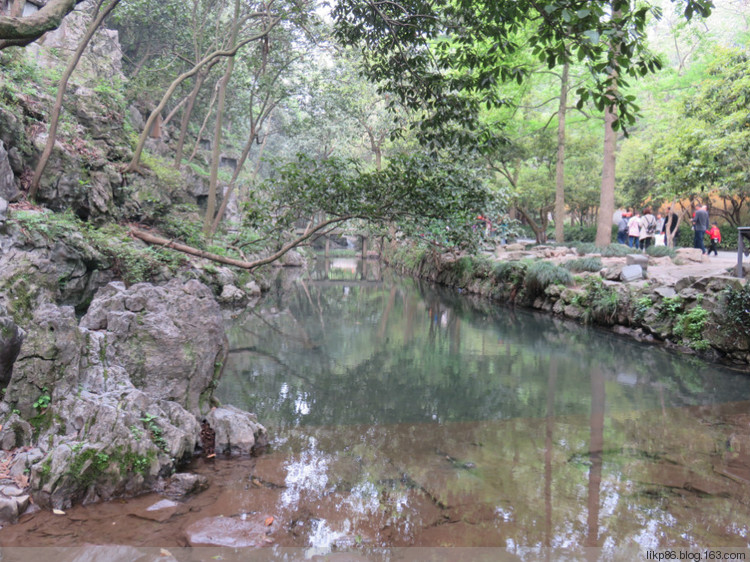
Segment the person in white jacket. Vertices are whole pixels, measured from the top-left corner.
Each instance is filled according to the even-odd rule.
[[[638,248],[640,231],[640,215],[636,210],[633,215],[630,219],[628,223],[628,246],[632,248]]]

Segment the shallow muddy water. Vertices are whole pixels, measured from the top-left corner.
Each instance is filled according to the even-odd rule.
[[[542,315],[507,308],[396,277],[374,264],[339,258],[294,279],[282,279],[254,310],[237,320],[230,329],[232,350],[218,394],[220,401],[256,412],[271,434],[270,450],[256,459],[197,459],[189,469],[209,475],[211,488],[166,510],[148,510],[162,498],[155,495],[72,509],[65,516],[37,513],[0,532],[1,546],[109,544],[167,547],[194,545],[261,546],[271,555],[291,546],[308,557],[334,549],[366,554],[387,547],[501,547],[511,552],[598,547],[605,556],[629,547],[638,549],[728,547],[747,548],[750,543],[750,376]]]

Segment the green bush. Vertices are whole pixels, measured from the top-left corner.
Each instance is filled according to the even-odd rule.
[[[588,254],[598,253],[600,251],[593,242],[574,242],[569,245],[569,247],[575,248],[577,253],[582,256]]]
[[[597,272],[601,270],[603,266],[600,258],[596,257],[584,257],[568,261],[563,264],[563,267],[573,272]]]
[[[610,325],[614,320],[617,313],[619,298],[617,293],[613,288],[606,286],[600,278],[596,277],[588,277],[586,284],[586,291],[585,295],[586,303],[579,304],[584,310],[582,318],[584,322],[588,324],[595,323],[606,325]]]
[[[709,346],[709,342],[703,338],[703,331],[708,318],[709,314],[702,306],[698,305],[689,311],[679,315],[676,319],[673,332],[677,336],[681,338],[683,342],[692,348],[698,350],[706,350]]]
[[[494,275],[497,282],[502,283],[510,283],[516,285],[523,281],[527,269],[527,265],[525,262],[517,261],[501,261],[496,264],[494,268]]]
[[[573,283],[573,276],[569,270],[546,261],[536,261],[530,265],[527,271],[524,284],[526,290],[526,294],[529,298],[533,298],[544,293],[545,289],[549,286],[555,284],[569,285]]]
[[[723,312],[727,327],[734,335],[741,336],[746,336],[748,327],[750,324],[750,284],[746,284],[740,289],[736,289],[732,287],[727,288],[724,294]]]

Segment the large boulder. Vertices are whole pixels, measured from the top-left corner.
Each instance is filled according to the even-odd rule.
[[[7,448],[36,444],[38,455],[18,455],[10,471],[29,471],[31,491],[36,505],[64,509],[77,502],[91,502],[163,488],[163,478],[195,453],[201,431],[197,415],[205,412],[216,425],[220,443],[229,443],[231,449],[248,452],[265,438],[265,430],[248,414],[232,410],[230,423],[224,423],[224,408],[210,410],[212,394],[228,350],[221,312],[208,287],[193,279],[185,283],[174,281],[160,287],[141,283],[128,288],[121,283],[111,283],[99,291],[79,324],[73,308],[46,303],[33,311],[34,330],[29,333],[16,361],[4,402],[0,404],[0,423],[10,429],[0,432],[0,443]],[[33,421],[31,427],[20,416]]]
[[[234,454],[251,454],[259,447],[264,447],[267,443],[267,435],[263,426],[259,424],[255,415],[229,405],[212,409],[206,417],[206,420],[215,432],[215,449],[217,453]]]
[[[81,321],[81,327],[91,331],[104,331],[107,339],[106,359],[123,367],[135,386],[150,396],[163,400],[174,401],[197,415],[206,412],[210,406],[208,399],[219,378],[228,350],[228,344],[219,307],[208,288],[194,279],[183,284],[175,280],[162,287],[144,283],[135,285],[128,289],[121,283],[111,283],[99,292]]]

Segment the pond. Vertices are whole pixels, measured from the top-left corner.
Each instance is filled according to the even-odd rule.
[[[377,263],[340,258],[320,261],[315,269],[293,276],[281,276],[257,307],[236,320],[229,331],[232,350],[217,395],[221,401],[255,412],[271,433],[270,450],[256,459],[197,459],[190,469],[211,476],[210,490],[187,500],[161,522],[143,514],[159,497],[153,494],[119,503],[75,508],[67,520],[39,513],[0,533],[0,545],[14,545],[33,536],[39,545],[77,545],[89,542],[167,546],[187,546],[186,528],[221,515],[223,521],[263,521],[263,546],[304,548],[307,555],[341,549],[369,552],[394,547],[500,547],[512,552],[596,547],[609,554],[629,547],[640,549],[727,547],[746,549],[750,542],[750,379],[748,375],[601,331],[398,277]]]

